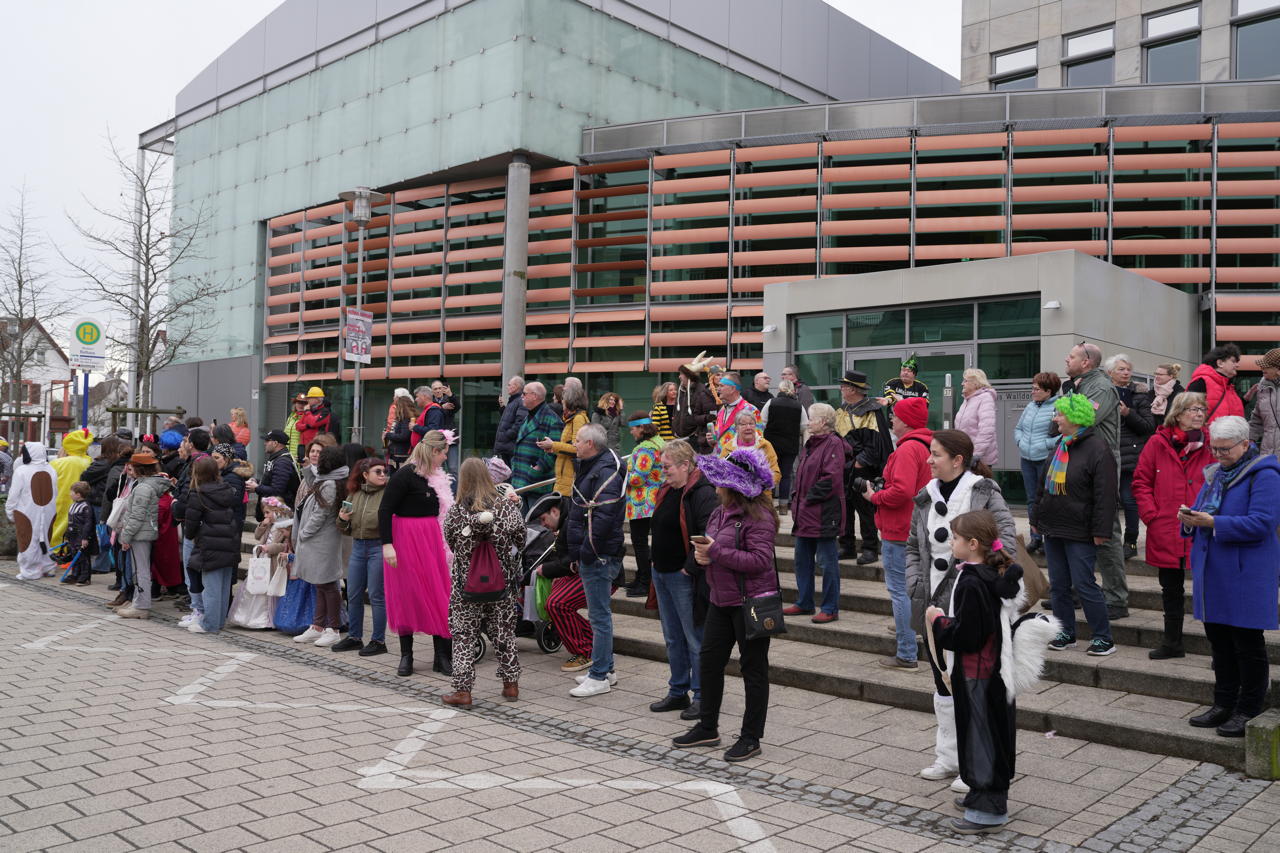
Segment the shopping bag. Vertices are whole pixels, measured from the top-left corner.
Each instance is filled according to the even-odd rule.
[[[277,598],[284,596],[287,590],[288,578],[288,571],[287,564],[281,564],[276,566],[271,575],[266,594],[270,597]]]
[[[247,586],[237,588],[227,619],[228,623],[252,629],[268,629],[273,627],[272,608],[274,601],[266,595],[249,593]]]
[[[315,586],[300,579],[288,580],[286,594],[279,599],[274,615],[274,623],[277,630],[290,635],[297,635],[306,630],[312,623],[315,605]]]
[[[546,622],[550,621],[549,615],[546,608],[546,603],[551,591],[553,580],[538,574],[536,576],[535,595],[537,615],[539,620]]]
[[[271,577],[271,558],[255,552],[254,556],[250,559],[247,571],[245,588],[251,595],[267,595]]]
[[[111,532],[108,526],[105,522],[101,522],[95,525],[100,550],[106,550],[110,548],[111,544]]]

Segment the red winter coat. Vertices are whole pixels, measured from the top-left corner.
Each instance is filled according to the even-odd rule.
[[[330,432],[331,414],[328,405],[322,404],[314,409],[309,409],[297,419],[296,426],[300,435],[300,446],[305,456],[306,450],[320,432]]]
[[[1146,562],[1159,568],[1177,568],[1181,566],[1189,569],[1192,539],[1182,537],[1176,511],[1181,505],[1193,506],[1204,481],[1203,469],[1214,460],[1207,441],[1181,457],[1171,441],[1173,429],[1162,425],[1147,442],[1139,458],[1133,477],[1132,491],[1137,503],[1142,522],[1147,526]]]
[[[1200,364],[1194,371],[1187,387],[1187,391],[1198,390],[1197,380],[1202,380],[1205,387],[1207,409],[1209,413],[1204,426],[1206,437],[1208,433],[1209,424],[1221,417],[1231,415],[1244,417],[1244,404],[1231,382],[1210,365]]]
[[[909,535],[914,498],[933,476],[928,464],[932,431],[926,428],[912,430],[898,439],[896,449],[889,457],[883,473],[885,487],[872,495],[871,501],[875,506],[875,524],[883,539],[895,542],[905,542]]]

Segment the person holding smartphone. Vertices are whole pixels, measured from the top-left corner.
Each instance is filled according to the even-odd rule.
[[[386,616],[383,571],[382,541],[379,526],[379,514],[389,475],[387,461],[375,458],[365,458],[356,463],[346,483],[347,500],[343,501],[337,516],[337,528],[352,539],[352,549],[346,573],[348,636],[330,647],[335,652],[358,650],[360,656],[382,655],[388,651],[385,645]],[[364,596],[368,591],[372,613],[371,639],[367,645],[363,642]]]

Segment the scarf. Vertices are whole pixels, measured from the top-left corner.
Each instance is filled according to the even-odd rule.
[[[1153,415],[1164,415],[1167,410],[1167,405],[1171,394],[1176,384],[1176,380],[1171,378],[1167,383],[1153,383],[1154,395],[1151,405],[1151,411]]]
[[[1219,510],[1226,490],[1238,476],[1250,467],[1249,463],[1262,454],[1256,443],[1250,443],[1249,448],[1231,468],[1225,468],[1219,465],[1217,471],[1206,471],[1206,487],[1194,509],[1214,516]]]
[[[1049,494],[1066,495],[1066,478],[1070,446],[1088,432],[1090,428],[1080,428],[1074,435],[1062,437],[1056,447],[1052,458],[1048,466],[1044,482]]]
[[[1158,431],[1163,432],[1168,438],[1172,447],[1181,459],[1185,459],[1198,450],[1203,446],[1203,432],[1199,430],[1184,431],[1178,427],[1162,427]]]

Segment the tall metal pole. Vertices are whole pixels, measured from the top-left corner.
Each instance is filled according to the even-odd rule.
[[[513,375],[523,374],[525,361],[529,200],[531,167],[524,156],[516,154],[508,168],[504,229],[504,243],[500,359],[502,372],[499,381],[504,395],[506,381]]]
[[[354,364],[353,422],[351,430],[351,439],[353,443],[362,444],[362,383],[361,370],[362,364],[358,359]],[[365,227],[365,222],[361,220],[358,224],[357,286],[355,307],[357,311],[362,311],[364,276],[363,270]]]
[[[87,369],[83,371],[83,392],[81,402],[81,423],[82,427],[87,429],[88,422],[90,379],[90,373]]]
[[[138,321],[137,312],[140,300],[142,269],[141,262],[142,254],[143,177],[146,166],[146,152],[140,146],[137,151],[135,182],[135,217],[134,221],[132,302],[130,306],[129,327],[129,338],[131,352],[127,354],[128,362],[126,374],[128,407],[132,409],[142,407],[145,401],[136,399],[138,388],[138,356],[137,349]],[[137,415],[131,412],[126,415],[126,426],[136,434]]]

